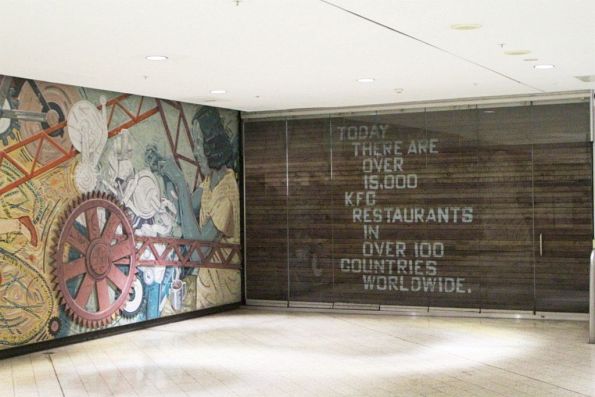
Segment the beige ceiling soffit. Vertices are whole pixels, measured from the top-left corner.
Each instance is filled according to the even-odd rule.
[[[534,104],[551,104],[568,103],[580,101],[589,101],[592,91],[588,90],[575,91],[559,92],[543,94],[528,94],[501,96],[468,98],[463,98],[455,100],[439,100],[370,105],[364,106],[288,110],[255,112],[241,112],[242,119],[247,120],[302,118],[313,118],[323,116],[335,116],[370,115],[392,113],[422,112],[428,109],[435,111],[446,110],[458,110],[493,107],[514,106]]]

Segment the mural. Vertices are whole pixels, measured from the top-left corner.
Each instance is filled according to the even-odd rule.
[[[158,99],[86,89],[0,75],[0,349],[240,301],[240,268],[241,264],[238,175],[238,112]]]

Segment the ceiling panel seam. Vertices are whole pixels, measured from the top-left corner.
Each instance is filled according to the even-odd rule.
[[[328,0],[318,0],[325,4],[364,20],[415,41],[447,54],[468,63],[505,78],[519,84],[542,93],[545,93],[546,91],[521,81],[503,73],[465,57],[416,37],[399,30],[351,10],[345,8]]]

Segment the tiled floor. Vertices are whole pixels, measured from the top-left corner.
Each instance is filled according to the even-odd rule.
[[[558,396],[595,395],[595,345],[587,345],[587,322],[571,322],[404,317],[377,315],[294,313],[241,309],[229,312],[55,349],[51,356],[40,353],[0,361],[0,396],[22,397],[33,396],[161,396],[493,396]]]

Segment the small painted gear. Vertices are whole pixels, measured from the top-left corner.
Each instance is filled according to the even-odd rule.
[[[126,318],[133,318],[137,316],[143,309],[146,304],[146,300],[144,296],[144,287],[141,279],[137,276],[130,290],[129,297],[127,301],[122,308],[122,316]]]
[[[62,327],[62,323],[60,319],[57,317],[53,317],[49,320],[48,325],[48,332],[53,336],[57,336],[60,331]]]
[[[42,130],[49,128],[66,121],[66,116],[73,104],[81,99],[79,89],[75,87],[31,80],[21,80],[20,84],[15,82],[17,89],[15,93],[18,97],[18,110],[47,113],[47,121],[41,123],[33,121],[21,121],[18,129],[23,139],[36,135]],[[37,153],[37,161],[41,164],[47,164],[61,156],[61,152],[54,145],[60,146],[65,151],[70,150],[71,146],[70,138],[63,127],[49,134],[52,139],[52,144],[45,140],[34,140],[24,148],[33,158]]]
[[[144,283],[148,286],[153,284],[155,280],[155,277],[153,269],[150,268],[148,269],[145,268],[142,274]]]
[[[20,127],[19,121],[15,118],[16,119],[4,118],[0,118],[0,140],[2,141],[2,145],[7,146],[9,143],[9,139],[16,139],[15,133],[14,131],[19,129]],[[4,103],[0,103],[0,110],[3,109],[7,110],[16,109],[18,106],[18,99],[15,97],[13,88],[10,88],[8,97],[4,99]]]
[[[136,257],[133,230],[124,210],[112,196],[102,193],[92,193],[84,195],[69,207],[59,229],[60,233],[56,245],[54,274],[59,293],[59,298],[67,313],[78,323],[90,329],[105,326],[115,319],[129,298],[130,291],[136,277]]]

